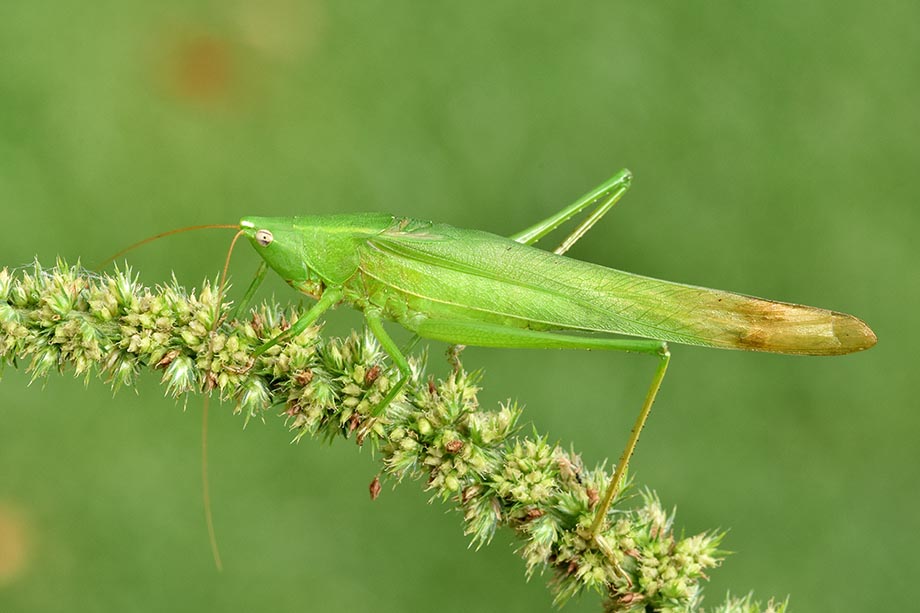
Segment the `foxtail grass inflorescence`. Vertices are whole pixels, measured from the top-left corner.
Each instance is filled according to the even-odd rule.
[[[593,512],[609,476],[603,467],[587,468],[579,456],[542,437],[520,435],[521,408],[510,402],[490,411],[480,409],[477,398],[480,375],[459,368],[440,381],[426,374],[424,356],[411,359],[412,380],[381,418],[370,414],[399,376],[372,335],[356,332],[345,338],[326,338],[316,326],[253,357],[256,349],[288,328],[300,312],[273,304],[260,304],[240,319],[227,319],[228,304],[222,304],[214,284],[205,282],[198,291],[187,291],[176,282],[151,288],[141,284],[129,268],[102,275],[60,262],[50,269],[38,265],[0,272],[0,363],[26,361],[33,380],[70,369],[87,379],[96,373],[115,388],[131,387],[143,370],[158,371],[168,394],[177,398],[199,393],[215,394],[232,403],[245,420],[279,415],[298,439],[306,435],[332,440],[342,438],[375,448],[382,462],[381,477],[399,482],[406,478],[424,480],[427,491],[461,512],[466,533],[477,548],[489,542],[498,528],[510,528],[519,540],[527,576],[550,569],[557,605],[587,590],[603,595],[605,611],[701,611],[701,579],[725,557],[719,546],[724,534],[715,530],[688,537],[674,536],[674,514],[666,511],[655,494],[646,489],[627,501],[622,493],[597,539],[590,536]],[[750,597],[730,598],[708,610],[728,612],[784,611],[785,603],[761,605]],[[370,494],[380,493],[376,479]]]

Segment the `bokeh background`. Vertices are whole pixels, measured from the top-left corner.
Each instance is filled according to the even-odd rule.
[[[573,251],[572,256],[643,274],[853,312],[872,324],[881,342],[869,353],[833,359],[810,359],[674,347],[672,368],[633,463],[638,482],[656,489],[687,532],[729,527],[725,547],[735,552],[706,587],[710,604],[730,591],[792,597],[794,611],[910,610],[916,604],[919,413],[915,388],[918,302],[917,187],[920,81],[920,4],[839,0],[759,2],[333,2],[329,0],[6,2],[0,4],[0,265],[64,257],[93,264],[141,237],[183,225],[234,222],[244,215],[386,211],[510,234],[543,218],[625,166],[637,175],[631,193]],[[344,442],[292,444],[279,419],[243,426],[226,405],[211,412],[211,472],[216,522],[227,570],[214,571],[201,509],[199,473],[200,403],[175,404],[148,375],[133,394],[62,376],[29,387],[25,373],[7,367],[0,385],[0,609],[5,612],[215,610],[531,611],[549,609],[548,575],[528,582],[507,533],[479,552],[467,549],[460,520],[409,482],[371,502],[366,489],[377,468],[370,454]],[[517,397],[538,429],[597,463],[619,452],[655,365],[641,356],[472,349],[464,355],[466,366],[485,368],[483,405]],[[175,236],[129,256],[147,284],[166,281],[173,271],[188,286],[219,273],[230,233]],[[256,267],[256,256],[244,247],[233,258],[238,292]],[[342,308],[329,317],[328,330],[342,334],[361,320]],[[589,595],[568,606],[567,611],[598,611],[600,599]],[[288,302],[300,299],[277,281],[264,290]],[[435,346],[433,369],[446,372]]]

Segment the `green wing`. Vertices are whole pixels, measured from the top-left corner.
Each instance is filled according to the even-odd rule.
[[[411,220],[405,221],[367,239],[360,249],[361,270],[369,277],[415,300],[429,316],[481,321],[537,329],[572,329],[622,334],[695,345],[786,353],[822,355],[842,354],[871,347],[876,338],[865,324],[854,317],[828,310],[761,299],[732,293],[653,279],[559,256],[488,233]]]

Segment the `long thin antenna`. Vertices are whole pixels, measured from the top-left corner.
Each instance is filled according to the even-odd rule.
[[[119,257],[143,245],[168,236],[189,231],[205,229],[239,229],[239,225],[219,224],[210,224],[208,225],[199,225],[180,228],[161,233],[147,238],[131,245],[103,261],[96,269],[100,269]]]
[[[215,331],[220,321],[220,308],[222,303],[230,260],[235,244],[243,232],[238,225],[222,224],[208,224],[180,228],[160,233],[144,239],[129,246],[103,261],[96,269],[100,269],[119,257],[139,247],[159,239],[169,236],[190,231],[206,229],[230,229],[239,230],[232,241],[226,257],[218,288],[217,301],[217,312],[210,332]],[[223,566],[215,530],[211,505],[209,480],[208,459],[208,417],[210,395],[205,395],[202,414],[201,459],[202,495],[206,522],[212,554],[217,570],[222,572]]]
[[[236,243],[240,237],[244,234],[244,230],[239,230],[232,240],[227,254],[222,272],[218,289],[218,309],[225,290],[228,270],[232,253]],[[216,318],[213,325],[215,329],[218,321]],[[230,226],[237,229],[239,226]]]
[[[207,527],[212,554],[216,567],[219,572],[223,571],[223,566],[213,521],[211,506],[209,481],[208,476],[208,454],[207,450],[208,432],[208,413],[210,396],[205,395],[203,400],[202,423],[201,457],[202,479],[202,493]]]
[[[208,439],[208,415],[210,395],[205,395],[202,416],[201,464],[202,472],[202,495],[210,544],[214,561],[218,571],[222,571],[223,567],[217,538],[212,515],[209,480],[207,443]],[[238,239],[243,235],[245,231],[239,230],[232,240],[226,256],[218,287],[217,300],[217,313],[212,324],[211,333],[215,331],[220,321],[220,310],[226,285],[228,270],[232,253]],[[232,228],[238,228],[238,226],[228,226]]]

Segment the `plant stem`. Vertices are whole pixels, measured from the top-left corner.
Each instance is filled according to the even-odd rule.
[[[590,528],[600,492],[610,477],[603,467],[587,468],[577,454],[548,443],[546,437],[518,435],[519,407],[509,402],[490,412],[479,409],[477,398],[479,375],[457,368],[441,381],[425,373],[425,355],[411,359],[412,378],[382,416],[375,417],[370,413],[396,382],[399,375],[371,334],[356,332],[345,338],[325,338],[315,326],[256,355],[256,348],[285,331],[300,313],[271,304],[261,304],[239,319],[226,319],[229,304],[219,304],[214,285],[206,281],[198,291],[187,291],[176,282],[151,288],[140,284],[129,268],[102,276],[59,261],[56,266],[0,271],[0,365],[27,359],[33,379],[70,368],[78,375],[98,374],[115,388],[132,386],[142,370],[158,370],[171,396],[218,393],[248,419],[278,412],[298,439],[305,435],[329,439],[341,438],[376,447],[383,465],[381,477],[400,481],[406,477],[424,481],[427,491],[462,512],[466,532],[477,547],[489,542],[499,526],[511,529],[520,540],[528,576],[537,570],[551,569],[557,605],[586,590],[602,594],[606,611],[691,611],[699,609],[706,570],[719,565],[725,554],[717,549],[724,534],[715,530],[680,539],[673,532],[673,513],[667,513],[651,490],[641,491],[626,508],[621,491],[595,539]],[[782,611],[786,605],[769,602],[763,607],[748,598],[727,598],[715,611]]]

